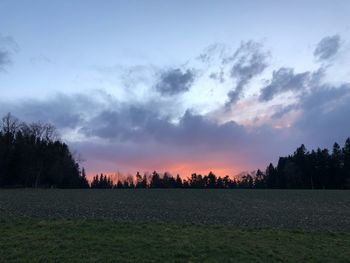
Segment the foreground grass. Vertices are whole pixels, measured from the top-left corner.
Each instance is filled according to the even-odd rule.
[[[279,230],[239,228],[232,226],[186,225],[146,223],[124,223],[107,220],[54,220],[19,219],[15,220],[0,220],[0,262],[154,262],[237,262],[349,262],[350,256],[350,233]]]

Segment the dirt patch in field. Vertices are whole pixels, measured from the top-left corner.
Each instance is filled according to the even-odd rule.
[[[19,217],[79,219],[110,219],[120,221],[165,222],[188,224],[225,224],[250,227],[265,227],[319,230],[329,230],[350,231],[350,191],[273,190],[210,190],[176,189],[87,190],[33,190],[23,189],[21,190],[0,190],[0,219]]]

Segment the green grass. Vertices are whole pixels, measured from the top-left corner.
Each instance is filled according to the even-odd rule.
[[[122,223],[109,220],[45,220],[22,219],[13,221],[0,220],[0,256],[1,262],[155,262],[283,262],[350,262],[350,233],[314,232],[279,230],[238,228],[233,226],[221,226],[142,223]]]

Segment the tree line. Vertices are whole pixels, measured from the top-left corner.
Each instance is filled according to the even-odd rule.
[[[88,188],[89,184],[84,169],[80,170],[79,165],[70,151],[68,146],[59,140],[54,127],[48,124],[21,122],[10,114],[8,114],[2,118],[0,129],[0,187],[44,187],[49,188],[53,187],[64,188]]]
[[[101,174],[94,177],[91,184],[91,188],[187,188],[225,188],[227,189],[238,188],[297,189],[350,189],[350,138],[348,138],[343,148],[336,142],[333,146],[331,154],[328,149],[320,149],[309,151],[302,145],[291,155],[284,157],[280,157],[276,168],[271,162],[264,172],[259,169],[255,172],[247,173],[239,178],[232,179],[227,175],[223,177],[217,176],[211,171],[208,175],[204,175],[193,173],[188,179],[183,179],[178,175],[174,177],[168,173],[160,174],[155,171],[150,175],[144,173],[143,177],[138,171],[135,177],[129,176],[123,180],[119,179],[114,183],[113,177]]]
[[[183,179],[178,175],[174,177],[168,173],[160,174],[155,171],[151,174],[144,173],[143,177],[138,171],[135,177],[129,175],[126,179],[118,179],[115,184],[112,176],[108,176],[103,174],[94,176],[91,184],[91,188],[108,188],[112,189],[121,188],[232,188],[243,187],[243,181],[239,181],[232,179],[228,176],[223,177],[217,177],[212,171],[207,175],[202,176],[201,174],[192,173],[191,178]]]
[[[53,126],[48,124],[22,122],[8,113],[2,120],[0,128],[0,187],[41,187],[74,188],[198,188],[264,188],[287,189],[350,189],[350,137],[342,148],[337,142],[330,153],[328,149],[319,149],[308,151],[303,144],[291,155],[284,157],[280,157],[276,168],[271,162],[264,171],[258,170],[254,172],[247,173],[238,178],[232,178],[227,175],[223,177],[217,176],[211,171],[206,175],[194,173],[189,178],[183,179],[178,175],[174,177],[168,173],[159,174],[155,171],[151,174],[146,173],[141,175],[138,171],[134,177],[130,175],[123,179],[102,174],[94,176],[89,184],[84,169],[80,169],[79,165],[66,144],[60,141]]]
[[[280,158],[276,168],[271,163],[267,168],[265,174],[263,174],[261,182],[262,186],[269,188],[287,188],[310,189],[350,189],[350,138],[348,138],[345,143],[344,147],[341,148],[338,143],[334,143],[331,154],[328,149],[320,149],[308,151],[303,144],[290,156]]]

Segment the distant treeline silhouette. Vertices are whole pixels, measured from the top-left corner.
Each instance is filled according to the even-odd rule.
[[[342,148],[335,142],[331,154],[327,148],[308,151],[303,144],[293,154],[286,157],[280,157],[276,168],[270,163],[265,172],[258,170],[233,179],[227,175],[223,177],[217,176],[212,172],[207,175],[193,173],[189,178],[183,179],[178,175],[174,177],[168,173],[160,174],[155,171],[151,174],[146,173],[142,176],[139,172],[134,176],[130,175],[123,179],[102,174],[94,176],[89,185],[84,169],[80,169],[78,162],[74,158],[67,145],[58,139],[54,127],[48,124],[34,123],[28,124],[20,121],[9,114],[2,118],[0,129],[0,187],[46,187],[69,188],[193,188],[262,188],[289,189],[350,189],[350,137]]]
[[[161,175],[155,171],[150,175],[144,174],[142,177],[138,171],[135,177],[129,176],[123,180],[118,179],[116,183],[113,182],[113,177],[101,174],[94,177],[91,184],[91,188],[228,188],[254,188],[287,189],[350,189],[350,138],[348,138],[343,149],[336,142],[331,153],[329,153],[328,149],[307,151],[303,144],[291,155],[287,157],[280,157],[276,168],[270,163],[265,172],[258,170],[255,172],[247,173],[240,178],[232,179],[228,176],[220,177],[211,172],[207,175],[203,175],[194,173],[191,177],[183,180],[178,174],[175,178],[168,173]]]
[[[47,187],[70,188],[88,188],[89,186],[84,170],[80,171],[79,166],[72,155],[67,145],[58,140],[54,127],[48,124],[34,123],[29,124],[21,122],[10,114],[7,114],[2,120],[0,130],[0,187]]]

